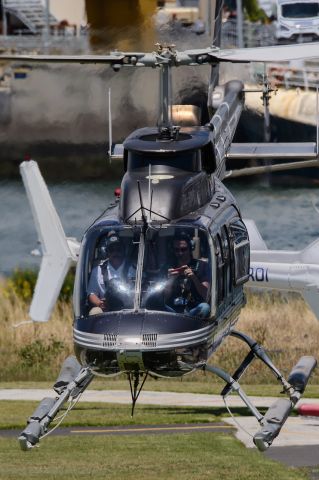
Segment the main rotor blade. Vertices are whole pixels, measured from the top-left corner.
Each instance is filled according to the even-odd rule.
[[[217,61],[222,62],[222,61],[237,62],[275,62],[295,60],[305,60],[313,58],[319,58],[319,42],[309,43],[289,45],[263,47],[227,50],[227,49],[214,52],[210,54],[211,57],[215,57]]]
[[[275,62],[304,59],[319,58],[319,42],[315,43],[309,43],[293,45],[274,46],[239,49],[220,49],[214,46],[202,49],[188,50],[179,52],[168,48],[160,52],[145,53],[141,52],[112,52],[108,55],[19,55],[6,54],[0,55],[0,60],[7,61],[31,62],[54,63],[100,64],[108,64],[135,67],[133,66],[157,67],[164,64],[169,64],[170,66],[210,64],[224,62],[240,63],[259,62]]]
[[[159,57],[163,64],[168,62],[165,58],[161,59],[156,53],[130,52],[112,52],[107,55],[36,55],[4,54],[0,55],[0,61],[12,61],[30,63],[36,62],[37,63],[64,63],[87,64],[107,64],[133,67],[148,66],[153,67],[157,66]]]
[[[0,55],[0,60],[12,61],[16,61],[54,63],[77,63],[81,64],[88,63],[113,63],[117,61],[121,62],[125,56],[125,55],[121,53],[118,55],[53,55],[38,55],[34,54],[30,55],[11,54],[4,54]]]

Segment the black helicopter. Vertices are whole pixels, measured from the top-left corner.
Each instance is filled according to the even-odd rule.
[[[67,358],[55,384],[56,398],[45,398],[28,420],[28,425],[19,437],[21,449],[33,448],[48,431],[49,425],[67,400],[76,400],[96,375],[108,376],[126,373],[130,383],[133,407],[148,375],[159,377],[178,377],[196,370],[208,371],[223,379],[226,384],[221,394],[225,397],[235,390],[262,426],[253,439],[260,451],[269,447],[305,389],[317,361],[312,357],[302,357],[286,380],[260,344],[233,328],[245,303],[244,285],[250,274],[250,242],[248,232],[235,199],[222,182],[226,174],[226,159],[244,104],[244,87],[240,81],[227,82],[218,106],[213,103],[213,79],[209,89],[209,109],[212,119],[202,127],[196,119],[195,110],[190,109],[194,119],[186,127],[174,121],[175,108],[171,99],[171,69],[180,65],[211,65],[213,73],[220,61],[242,62],[292,58],[318,55],[317,44],[292,46],[228,51],[212,47],[206,49],[178,52],[171,46],[159,45],[157,51],[150,54],[116,52],[106,56],[0,56],[0,60],[93,63],[109,63],[116,72],[123,67],[143,67],[159,68],[161,75],[161,111],[157,127],[140,129],[132,133],[123,143],[124,175],[119,196],[86,232],[80,246],[74,240],[66,238],[36,163],[30,160],[21,164],[21,171],[35,218],[43,250],[43,258],[30,314],[33,320],[45,321],[52,309],[64,277],[71,263],[77,262],[74,296],[74,345],[76,357]],[[280,383],[288,398],[276,400],[264,416],[255,408],[237,382],[255,357],[268,366]],[[233,375],[207,362],[228,334],[247,344],[250,350]]]

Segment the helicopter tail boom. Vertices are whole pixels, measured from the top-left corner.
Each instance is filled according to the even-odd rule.
[[[245,223],[248,229],[251,240],[251,256],[249,280],[247,286],[255,288],[277,289],[279,290],[300,292],[318,319],[319,319],[319,238],[300,251],[288,251],[268,250],[260,235],[257,236],[258,231],[254,222],[250,221]],[[263,243],[266,248],[263,248]]]
[[[58,215],[52,201],[47,187],[36,162],[31,160],[23,162],[20,166],[20,170],[27,195],[31,208],[37,232],[43,255],[35,290],[29,312],[30,317],[33,321],[42,322],[48,320],[54,307],[65,277],[71,265],[76,262],[78,246],[77,242],[73,239],[67,239]]]
[[[217,102],[218,107],[208,124],[212,132],[211,137],[212,144],[214,147],[214,151],[216,163],[216,168],[215,175],[222,180],[225,176],[226,170],[226,156],[231,144],[241,115],[244,105],[244,92],[243,94],[244,85],[239,81],[228,81],[224,87],[225,93],[222,99]],[[211,92],[211,96],[213,97],[213,92]]]

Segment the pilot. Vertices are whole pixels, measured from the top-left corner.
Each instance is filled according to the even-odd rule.
[[[92,307],[88,315],[96,315],[105,311],[125,308],[125,289],[120,287],[124,285],[123,281],[126,282],[135,278],[135,268],[129,265],[125,260],[125,246],[116,232],[112,231],[106,237],[105,244],[99,248],[105,251],[107,258],[103,260],[96,266],[92,270],[89,281],[88,288],[88,297],[89,303]]]
[[[173,267],[168,269],[168,280],[165,294],[166,298],[166,307],[168,311],[172,311],[178,313],[183,313],[202,318],[207,318],[210,313],[210,307],[207,301],[210,289],[210,276],[208,263],[203,260],[197,260],[193,258],[192,251],[192,241],[190,237],[187,233],[180,233],[174,238],[173,245],[173,251],[175,259]]]

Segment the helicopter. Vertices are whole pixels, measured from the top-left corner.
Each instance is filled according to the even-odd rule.
[[[37,163],[32,160],[24,161],[20,167],[42,248],[43,257],[30,310],[31,320],[41,322],[49,319],[65,276],[71,265],[77,264],[74,289],[74,313],[73,334],[75,355],[67,358],[54,385],[56,398],[44,398],[29,418],[27,426],[18,438],[22,450],[30,450],[47,434],[51,423],[66,402],[70,401],[69,411],[96,375],[108,377],[125,373],[129,381],[132,398],[132,412],[148,375],[156,377],[179,377],[198,370],[210,372],[226,382],[221,394],[225,398],[235,391],[261,425],[254,437],[254,444],[262,452],[270,446],[303,393],[317,361],[312,356],[302,356],[286,379],[260,344],[234,327],[245,304],[244,285],[299,291],[319,315],[318,288],[318,240],[301,252],[279,252],[268,250],[253,221],[244,221],[234,197],[223,182],[225,177],[240,176],[240,171],[226,171],[227,158],[263,158],[266,150],[269,158],[305,158],[304,164],[318,166],[317,144],[237,145],[232,142],[244,103],[245,95],[243,83],[235,79],[216,91],[216,71],[220,62],[247,63],[254,61],[285,60],[298,57],[307,58],[318,56],[318,43],[269,48],[222,50],[215,46],[179,52],[171,45],[159,45],[153,53],[115,52],[105,55],[64,56],[44,55],[0,55],[2,61],[89,63],[110,64],[113,69],[149,67],[160,70],[160,112],[157,126],[138,129],[129,135],[122,145],[116,145],[111,157],[123,159],[124,175],[115,199],[85,233],[81,242],[66,236]],[[181,65],[211,65],[212,71],[208,92],[209,123],[199,125],[196,109],[172,104],[171,77],[172,69]],[[287,397],[278,399],[263,416],[242,389],[238,381],[255,358],[262,361],[276,377]],[[208,362],[218,347],[229,335],[249,346],[249,352],[232,375]],[[263,166],[251,168],[252,173],[261,173]],[[292,168],[291,163],[280,164],[280,169]]]

